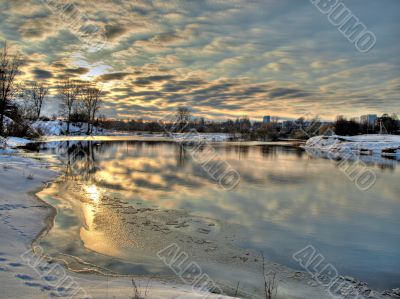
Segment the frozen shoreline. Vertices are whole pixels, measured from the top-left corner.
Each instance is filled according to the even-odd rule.
[[[1,174],[2,179],[0,183],[0,220],[6,224],[1,226],[1,234],[4,240],[0,246],[0,274],[1,284],[12,286],[4,290],[4,298],[48,298],[52,290],[48,290],[49,282],[41,278],[29,267],[21,262],[21,254],[30,249],[31,243],[46,227],[46,221],[52,213],[51,208],[47,205],[38,201],[33,195],[32,190],[38,190],[46,182],[53,180],[59,174],[55,171],[48,169],[50,165],[45,161],[32,160],[19,154],[11,156],[0,154]],[[127,298],[132,295],[132,286],[130,278],[124,277],[107,277],[91,274],[82,274],[67,272],[94,298],[102,298],[108,293],[110,297]],[[307,274],[294,271],[277,266],[276,269],[284,270],[277,274],[280,279],[279,286],[290,291],[284,298],[324,298],[329,295],[322,287],[315,283],[310,285],[311,277]],[[161,281],[153,281],[147,298],[196,298],[204,297],[204,294],[193,294],[190,287]],[[383,295],[376,292],[372,292],[370,298],[397,298]],[[144,289],[147,284],[147,279],[140,278],[135,280]],[[288,278],[291,273],[298,276],[295,282]],[[230,298],[217,295],[211,295],[206,298]],[[354,285],[358,287],[366,286],[354,280]]]
[[[0,174],[2,178],[0,182],[0,220],[2,224],[0,228],[0,234],[2,238],[0,245],[0,282],[2,291],[1,298],[33,298],[38,299],[55,297],[51,281],[39,276],[37,272],[23,261],[21,257],[24,253],[31,249],[31,245],[34,240],[47,226],[49,221],[53,221],[52,208],[40,201],[34,195],[36,191],[58,176],[57,171],[49,169],[49,164],[44,161],[34,160],[14,151],[14,155],[0,154]],[[108,293],[111,298],[129,298],[133,291],[131,277],[108,277],[92,274],[80,274],[67,271],[68,276],[72,277],[92,298],[104,298]],[[152,280],[146,298],[203,298],[205,293],[194,293],[190,287],[160,280]],[[142,293],[144,293],[148,283],[148,279],[134,278]],[[208,298],[228,298],[230,297],[210,294]]]
[[[369,160],[374,161],[382,160],[385,158],[390,158],[400,160],[400,136],[396,135],[380,135],[378,134],[374,135],[345,136],[318,136],[310,138],[303,147],[310,153],[315,156],[328,157],[335,159],[338,158],[343,158],[350,159],[353,157],[369,157]]]

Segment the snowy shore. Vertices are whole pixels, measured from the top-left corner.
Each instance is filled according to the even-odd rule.
[[[31,127],[39,132],[44,135],[49,136],[58,136],[67,134],[67,122],[59,120],[55,120],[53,121],[36,121],[31,124]],[[86,134],[88,127],[88,123],[75,122],[70,123],[69,131],[71,135],[77,135]],[[92,135],[107,135],[108,132],[104,129],[93,126],[92,131]]]
[[[198,141],[217,142],[221,142],[229,140],[230,136],[229,134],[219,133],[174,133],[170,134],[166,132],[153,133],[139,132],[116,132],[93,126],[91,136],[135,136],[151,138],[168,138],[179,142],[184,141]],[[87,128],[88,124],[76,122],[70,124],[70,134],[67,134],[67,123],[64,121],[59,121],[37,121],[31,124],[31,127],[35,130],[39,132],[44,136],[64,136],[68,135],[75,136],[86,136]]]
[[[31,140],[23,138],[14,137],[4,138],[0,137],[0,149],[14,148],[27,145],[27,144],[32,142]]]
[[[59,175],[57,172],[48,168],[50,165],[46,162],[28,158],[14,152],[14,155],[8,155],[0,154],[0,235],[2,239],[0,246],[0,272],[1,298],[33,298],[37,299],[57,297],[58,293],[54,286],[53,279],[54,273],[42,276],[38,275],[37,271],[25,262],[22,257],[31,247],[32,242],[52,221],[52,216],[54,212],[51,207],[35,198],[34,192]],[[66,271],[68,277],[72,278],[92,298],[131,298],[133,291],[131,277],[107,277],[91,274],[82,274]],[[143,295],[148,288],[148,298],[204,298],[204,293],[195,293],[190,286],[179,285],[159,280],[152,280],[149,285],[148,279],[134,278],[139,290]],[[209,294],[207,298],[229,298],[231,297]]]
[[[318,136],[310,138],[303,147],[310,153],[315,156],[321,156],[335,159],[338,158],[343,158],[350,159],[356,157],[369,157],[376,160],[381,160],[381,158],[390,158],[400,160],[400,136],[394,135],[381,135],[378,134],[374,135],[344,136]]]

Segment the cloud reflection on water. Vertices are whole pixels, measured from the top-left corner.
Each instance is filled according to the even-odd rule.
[[[154,142],[103,142],[82,143],[76,142],[71,146],[83,146],[89,154],[72,157],[64,154],[63,159],[78,160],[78,164],[85,169],[83,176],[89,182],[111,194],[118,194],[128,202],[139,202],[164,209],[185,210],[195,215],[216,219],[235,227],[236,243],[245,248],[265,251],[268,257],[278,262],[294,267],[290,259],[291,254],[303,246],[312,244],[320,249],[342,272],[384,287],[391,286],[400,276],[400,260],[397,254],[400,238],[398,231],[400,207],[397,185],[400,174],[399,169],[394,167],[389,171],[377,167],[378,183],[368,192],[360,192],[331,161],[311,158],[301,150],[293,148],[262,146],[245,147],[229,146],[216,148],[221,157],[241,173],[241,181],[237,189],[227,192],[222,191],[190,157],[175,144]],[[112,220],[105,223],[113,227],[89,226],[87,231],[81,229],[81,238],[90,249],[111,256],[121,256],[120,246],[137,246],[118,243],[116,236],[106,235],[111,231],[117,234],[128,233],[124,226],[123,215],[116,211],[107,210],[108,216],[112,214]],[[102,211],[89,206],[84,218],[92,219],[91,223],[104,221],[105,205]],[[101,198],[96,202],[101,206]],[[97,195],[90,192],[90,197]]]

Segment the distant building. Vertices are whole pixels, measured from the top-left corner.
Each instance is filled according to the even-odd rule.
[[[378,119],[377,115],[373,114],[369,114],[367,115],[362,115],[360,118],[360,123],[365,124],[371,125],[375,125],[376,124]]]
[[[270,123],[271,121],[271,116],[264,116],[263,119],[263,123],[266,124]]]

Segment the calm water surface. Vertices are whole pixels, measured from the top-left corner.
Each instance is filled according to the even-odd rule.
[[[221,189],[193,159],[178,144],[155,142],[92,142],[76,141],[55,143],[41,146],[40,152],[56,154],[60,159],[65,173],[61,180],[39,194],[45,200],[57,207],[58,212],[53,229],[39,242],[53,255],[69,257],[76,256],[89,264],[95,264],[114,272],[126,274],[162,274],[166,271],[161,261],[149,255],[174,239],[186,244],[190,240],[198,244],[192,248],[200,261],[210,259],[195,251],[201,246],[208,246],[203,252],[217,252],[216,247],[229,252],[227,243],[254,252],[263,251],[267,259],[295,269],[301,269],[292,258],[292,254],[308,245],[312,245],[343,275],[348,275],[367,282],[375,289],[388,289],[400,286],[400,165],[396,161],[370,166],[377,176],[377,183],[369,191],[360,191],[341,171],[336,163],[328,160],[312,158],[299,148],[272,146],[239,146],[215,145],[218,155],[240,173],[241,181],[235,190],[227,191]],[[209,246],[208,239],[215,241],[215,248]],[[179,218],[178,223],[170,220],[174,218]],[[221,243],[217,242],[217,238],[225,240]]]

